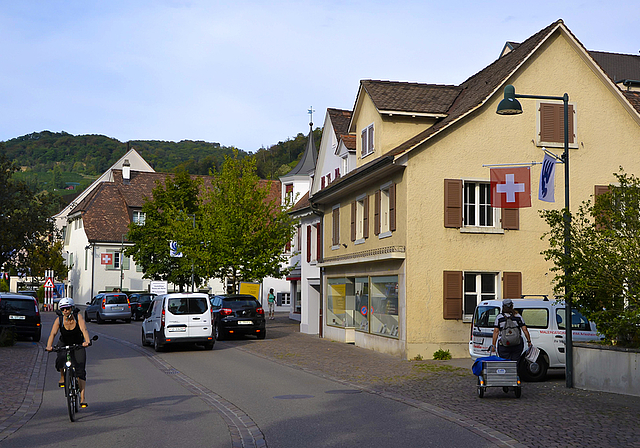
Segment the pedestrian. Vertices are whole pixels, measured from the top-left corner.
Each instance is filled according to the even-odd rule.
[[[274,311],[275,305],[275,297],[273,288],[272,287],[269,291],[268,296],[268,307],[269,311],[268,312],[268,316],[271,320],[275,319],[275,315]]]
[[[492,344],[490,348],[492,352],[497,349],[498,356],[505,359],[515,361],[519,361],[521,355],[524,347],[524,341],[521,333],[524,333],[529,347],[532,347],[531,338],[525,323],[521,315],[514,309],[514,305],[512,299],[505,299],[502,303],[502,312],[497,315],[495,319]]]

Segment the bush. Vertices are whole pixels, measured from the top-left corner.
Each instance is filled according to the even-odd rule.
[[[449,350],[444,350],[440,349],[435,352],[434,351],[433,358],[435,360],[448,360],[452,359],[452,357]]]

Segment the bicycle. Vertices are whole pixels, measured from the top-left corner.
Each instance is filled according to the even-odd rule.
[[[80,392],[78,380],[73,363],[71,361],[71,355],[72,351],[83,347],[83,344],[73,344],[73,345],[54,347],[52,349],[53,352],[66,352],[66,360],[63,366],[64,386],[65,394],[69,416],[71,422],[75,422],[75,415],[79,409]],[[88,342],[92,346],[92,342],[98,339],[98,335],[94,335],[92,339]]]

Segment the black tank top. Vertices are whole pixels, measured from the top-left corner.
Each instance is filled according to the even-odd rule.
[[[61,332],[60,340],[64,345],[81,344],[84,342],[84,337],[78,323],[77,314],[74,313],[75,323],[75,327],[71,330],[67,330],[61,321],[60,333]]]

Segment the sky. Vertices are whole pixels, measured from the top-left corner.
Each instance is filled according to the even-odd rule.
[[[317,0],[295,1],[197,0],[0,0],[0,142],[38,131],[105,135],[124,142],[132,140],[202,140],[253,152],[309,131],[309,109],[313,110],[314,127],[322,126],[327,108],[352,109],[361,79],[404,81],[437,84],[459,84],[495,60],[507,41],[520,42],[561,18],[587,49],[638,55],[640,48],[640,2],[615,3],[591,0],[489,1]]]

